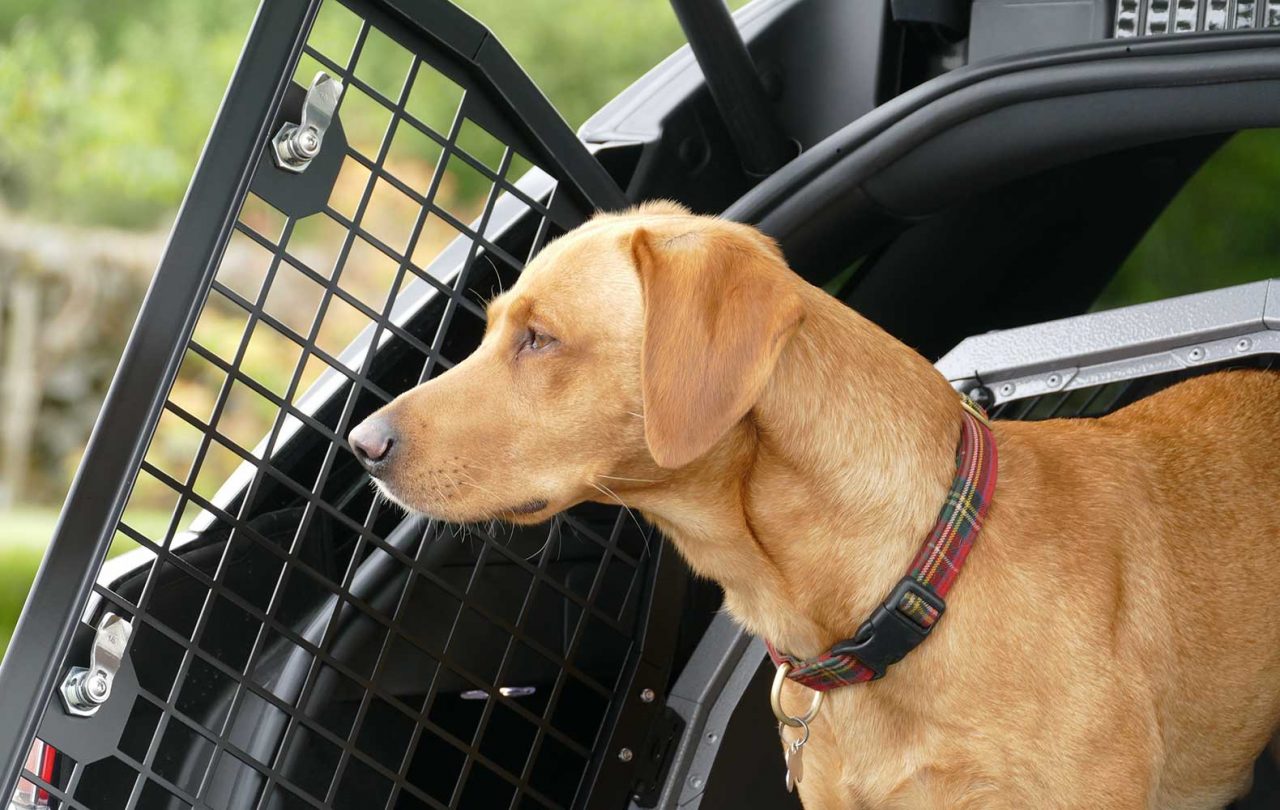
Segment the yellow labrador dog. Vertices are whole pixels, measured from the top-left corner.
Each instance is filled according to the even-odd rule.
[[[798,657],[814,656],[851,635],[898,581],[938,516],[953,477],[963,416],[961,399],[925,359],[789,270],[776,246],[756,230],[661,203],[596,218],[545,248],[511,289],[491,303],[482,346],[450,372],[401,396],[357,427],[349,441],[387,496],[411,509],[452,521],[538,522],[583,500],[607,501],[606,490],[645,514],[673,542],[695,571],[723,585],[728,611],[751,631]],[[936,632],[881,679],[832,690],[813,724],[800,791],[806,808],[1219,808],[1247,788],[1251,766],[1280,719],[1280,375],[1239,370],[1196,378],[1101,419],[995,424],[1000,476],[981,536],[956,583]],[[788,681],[783,703],[798,714],[809,703],[810,691]]]

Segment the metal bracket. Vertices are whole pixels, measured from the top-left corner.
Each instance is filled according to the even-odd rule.
[[[1012,401],[1082,389],[1264,355],[1280,355],[1280,280],[1267,280],[978,335],[963,340],[935,365],[957,390],[973,395],[974,391],[992,407]]]
[[[342,95],[343,84],[323,71],[317,73],[307,93],[299,124],[285,123],[272,140],[272,154],[278,168],[295,173],[302,173],[320,152],[325,134],[333,119]]]
[[[92,646],[89,667],[72,667],[60,687],[60,693],[67,712],[73,715],[83,717],[93,716],[110,697],[112,684],[121,664],[132,630],[132,623],[117,615],[107,612],[99,622]]]
[[[653,719],[648,736],[639,752],[639,760],[631,800],[637,808],[657,808],[659,797],[685,727],[685,722],[673,708],[665,707],[662,713]],[[630,753],[630,749],[625,748],[621,750]]]

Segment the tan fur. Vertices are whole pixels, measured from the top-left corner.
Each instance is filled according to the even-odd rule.
[[[928,362],[869,322],[790,272],[774,246],[752,229],[661,204],[596,219],[547,247],[512,289],[493,303],[483,346],[454,370],[398,398],[381,413],[397,427],[396,456],[382,475],[383,490],[410,507],[453,521],[500,517],[532,523],[585,499],[637,506],[673,541],[695,571],[723,584],[728,610],[751,631],[805,657],[850,634],[902,575],[936,516],[953,473],[961,412],[956,394]],[[933,636],[881,681],[830,692],[807,748],[802,797],[807,808],[1219,808],[1240,792],[1280,716],[1280,626],[1275,578],[1280,568],[1280,375],[1239,370],[1190,380],[1100,420],[996,424],[1000,477],[986,527],[951,595],[947,615]],[[537,353],[519,348],[530,325],[558,341]],[[807,706],[808,692],[789,683],[787,705]]]

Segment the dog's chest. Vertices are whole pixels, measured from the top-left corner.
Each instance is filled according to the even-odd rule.
[[[1003,782],[1002,767],[983,756],[980,748],[965,743],[969,736],[946,724],[923,718],[910,718],[892,705],[868,696],[865,689],[843,695],[831,694],[841,699],[829,701],[805,751],[805,780],[800,789],[806,810],[895,810],[899,808],[942,807],[952,808],[981,807],[992,797],[996,785]]]

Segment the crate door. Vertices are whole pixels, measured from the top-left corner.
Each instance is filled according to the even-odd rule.
[[[458,363],[481,339],[485,300],[511,282],[544,243],[598,210],[624,204],[615,185],[485,28],[445,2],[265,0],[252,30],[0,675],[0,761],[15,808],[288,808],[569,807],[599,796],[616,807],[627,800],[629,766],[598,753],[619,729],[645,728],[631,685],[643,655],[652,590],[675,576],[642,526],[615,508],[587,507],[535,529],[441,525],[409,517],[377,499],[342,438],[360,419],[398,394]],[[92,713],[69,711],[63,687],[73,667],[88,667],[102,620],[130,630],[106,700]],[[322,73],[337,109],[305,168],[278,166],[273,140],[324,101],[306,92]]]

